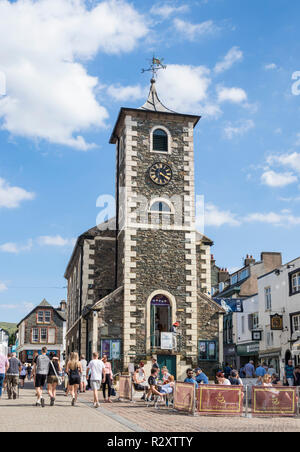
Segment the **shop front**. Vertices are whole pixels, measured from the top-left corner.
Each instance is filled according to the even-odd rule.
[[[232,368],[236,369],[237,367],[237,360],[236,345],[234,344],[225,344],[224,347],[224,364],[228,363]]]
[[[248,343],[237,345],[237,360],[238,370],[250,361],[254,361],[254,366],[257,367],[259,360],[259,342],[252,342]]]
[[[277,374],[280,378],[282,377],[281,372],[281,349],[273,349],[271,350],[263,350],[259,352],[259,360],[262,362],[266,363],[267,366],[275,369]]]

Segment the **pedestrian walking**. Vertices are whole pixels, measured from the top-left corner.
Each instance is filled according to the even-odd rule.
[[[103,355],[102,361],[103,361],[105,368],[105,379],[103,384],[102,385],[103,394],[104,400],[107,403],[112,403],[111,398],[111,392],[113,381],[113,375],[112,370],[111,363],[108,362],[108,358],[107,355]],[[106,400],[106,385],[108,388],[108,397]]]
[[[87,362],[84,355],[81,355],[80,359],[81,367],[82,365],[82,370],[80,386],[80,391],[81,393],[85,393],[86,392],[87,384],[87,378],[86,374],[87,368]]]
[[[3,386],[5,378],[6,373],[9,367],[9,362],[6,356],[0,353],[0,399],[2,398]]]
[[[295,375],[294,374],[295,368],[292,360],[289,360],[287,365],[285,367],[285,372],[284,379],[285,383],[289,386],[294,386]]]
[[[45,401],[43,397],[43,390],[46,383],[49,371],[50,360],[47,354],[47,348],[43,346],[42,350],[42,354],[35,357],[34,366],[34,371],[33,369],[35,385],[37,401],[35,406],[40,407],[40,406],[45,407]]]
[[[27,374],[26,365],[25,363],[22,363],[21,370],[19,378],[20,378],[20,387],[23,388],[24,388],[25,384],[25,379]]]
[[[250,360],[244,367],[245,374],[246,378],[255,378],[255,372],[254,361]]]
[[[300,386],[300,366],[297,366],[295,369],[294,375],[295,377],[295,386]]]
[[[99,355],[96,351],[92,354],[93,358],[89,364],[87,370],[87,378],[90,371],[90,382],[91,388],[93,392],[94,402],[94,407],[97,408],[101,405],[99,403],[98,392],[101,387],[101,383],[105,383],[105,366],[103,362],[104,361],[99,360]]]
[[[7,384],[7,390],[8,398],[9,400],[13,398],[15,400],[17,397],[17,390],[19,383],[19,377],[22,367],[21,362],[16,357],[16,353],[12,353],[11,357],[9,360],[9,366],[7,370],[6,376]]]
[[[82,370],[82,366],[80,360],[79,362],[79,357],[78,353],[73,352],[72,354],[71,352],[71,358],[67,365],[67,369],[66,370],[69,376],[69,382],[70,390],[72,398],[72,403],[71,401],[72,406],[75,406],[77,399],[78,393],[78,389],[80,386]]]
[[[232,370],[231,373],[231,375],[229,377],[230,384],[236,386],[243,386],[243,383],[240,377],[239,376],[238,372],[236,370]]]
[[[32,371],[32,367],[30,363],[28,363],[27,367],[26,371],[27,369],[27,378],[29,382],[31,381]]]
[[[56,394],[57,386],[59,383],[59,375],[61,371],[61,369],[60,364],[58,359],[54,353],[50,353],[50,361],[48,374],[47,379],[47,386],[48,392],[50,399],[50,406],[54,406],[54,405],[56,398]]]

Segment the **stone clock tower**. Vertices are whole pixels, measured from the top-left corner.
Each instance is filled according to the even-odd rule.
[[[197,326],[197,274],[194,175],[194,129],[201,117],[175,113],[164,106],[159,100],[156,89],[155,80],[152,79],[150,93],[147,101],[141,109],[122,108],[110,141],[117,149],[117,204],[116,287],[124,287],[123,308],[123,353],[125,366],[133,357],[148,358],[157,354],[160,364],[167,364],[170,370],[182,374],[182,368],[197,362],[198,337]],[[161,333],[170,332],[175,321],[180,322],[176,340],[173,335],[173,350],[163,350],[161,340]]]

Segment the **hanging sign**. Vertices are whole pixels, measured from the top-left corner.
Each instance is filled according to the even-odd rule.
[[[164,350],[172,350],[173,348],[173,333],[168,333],[162,332],[161,335],[161,349]]]
[[[276,315],[271,315],[270,318],[271,330],[280,331],[284,330],[283,329],[283,316],[278,314],[274,314]]]

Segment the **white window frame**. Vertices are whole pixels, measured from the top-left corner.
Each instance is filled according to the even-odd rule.
[[[291,280],[292,278],[292,292],[293,294],[299,292],[300,290],[300,272],[293,274]],[[295,285],[294,283],[295,281]]]
[[[38,344],[40,340],[40,329],[38,328],[32,328],[31,337],[31,343],[34,344]],[[37,340],[34,340],[34,331],[37,331]]]
[[[40,343],[43,344],[47,344],[48,338],[48,328],[44,327],[46,328],[43,327],[41,328],[40,329]],[[46,337],[44,341],[42,338],[42,330],[45,330],[46,332]]]
[[[148,213],[155,214],[159,213],[160,214],[167,214],[172,215],[170,214],[175,214],[175,209],[173,204],[168,199],[162,198],[156,198],[152,200],[151,200],[148,211]],[[155,211],[151,210],[154,204],[159,203],[161,203],[159,202],[166,204],[170,209],[170,211],[168,212],[164,212]]]
[[[164,126],[160,125],[157,125],[153,127],[150,132],[150,152],[152,153],[164,155],[170,155],[172,152],[172,147],[173,143],[172,136],[169,130]],[[168,137],[168,152],[165,152],[153,150],[153,135],[155,131],[155,130],[160,129],[167,133]]]
[[[265,295],[265,310],[267,311],[271,311],[272,307],[272,293],[270,285],[269,287],[265,287],[264,291]]]
[[[293,329],[293,333],[298,332],[300,332],[300,314],[298,315],[296,315],[292,316],[292,323]],[[296,325],[296,318],[297,320],[297,328]]]

